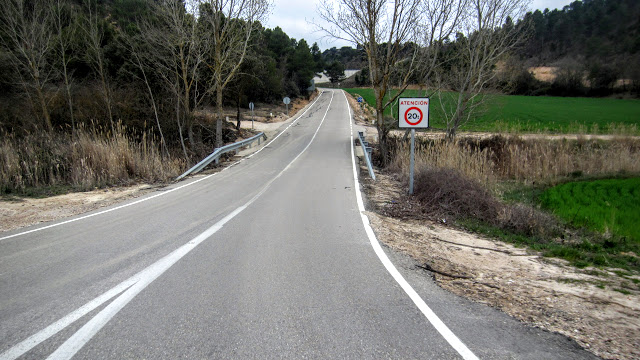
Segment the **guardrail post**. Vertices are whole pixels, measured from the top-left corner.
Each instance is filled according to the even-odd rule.
[[[369,173],[372,179],[375,181],[375,174],[371,163],[372,147],[369,146],[369,143],[364,140],[364,133],[360,131],[358,133],[358,139],[360,142],[366,162]]]

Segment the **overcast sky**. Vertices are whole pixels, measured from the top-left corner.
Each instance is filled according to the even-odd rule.
[[[265,26],[269,28],[281,27],[289,36],[299,40],[304,38],[310,46],[316,41],[322,50],[333,47],[339,47],[352,44],[342,41],[336,41],[328,38],[322,39],[324,33],[314,32],[314,26],[307,22],[321,22],[316,12],[317,6],[320,0],[274,0],[274,8]],[[532,9],[538,9],[543,10],[548,7],[551,10],[564,7],[574,0],[533,0]]]

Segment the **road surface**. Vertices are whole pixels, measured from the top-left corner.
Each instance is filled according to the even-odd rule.
[[[351,117],[345,95],[341,90],[325,90],[295,121],[257,153],[216,174],[196,176],[139,199],[65,220],[0,234],[0,359],[28,358],[77,359],[275,358],[582,359],[594,357],[565,337],[530,328],[493,309],[459,298],[437,287],[425,271],[417,270],[410,259],[380,246],[367,223],[355,174]]]

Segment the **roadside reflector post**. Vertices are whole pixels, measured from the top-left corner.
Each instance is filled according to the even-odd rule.
[[[252,123],[252,129],[254,129],[254,104],[255,103],[251,102],[249,104],[250,111],[251,109]]]
[[[414,179],[415,157],[415,128],[429,128],[429,98],[400,98],[398,108],[398,124],[399,128],[406,128],[407,130],[411,129],[410,153],[410,166],[409,173],[410,177],[409,182],[409,194],[413,196],[414,190]]]

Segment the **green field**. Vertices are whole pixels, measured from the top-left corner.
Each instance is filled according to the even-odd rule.
[[[628,179],[614,179],[573,182],[556,186],[547,190],[539,197],[543,206],[551,210],[557,215],[575,226],[584,227],[603,233],[607,233],[621,237],[625,237],[636,243],[640,243],[640,178],[632,178]]]
[[[536,132],[545,131],[557,133],[591,132],[600,133],[611,132],[610,125],[614,124],[618,130],[620,126],[628,128],[623,133],[629,134],[629,129],[635,127],[631,132],[637,134],[640,129],[640,99],[580,98],[546,97],[492,95],[487,104],[487,110],[476,119],[460,129],[466,131],[503,131],[507,129],[514,131],[527,132]],[[430,108],[430,126],[434,128],[444,128],[440,101],[433,97]],[[343,89],[351,94],[360,94],[370,105],[374,106],[375,100],[372,89],[368,88]],[[417,90],[406,90],[402,97],[417,97],[424,96],[424,92]],[[385,116],[391,116],[391,108],[385,110]],[[397,106],[393,113],[397,118]],[[450,93],[452,99],[454,93]]]

